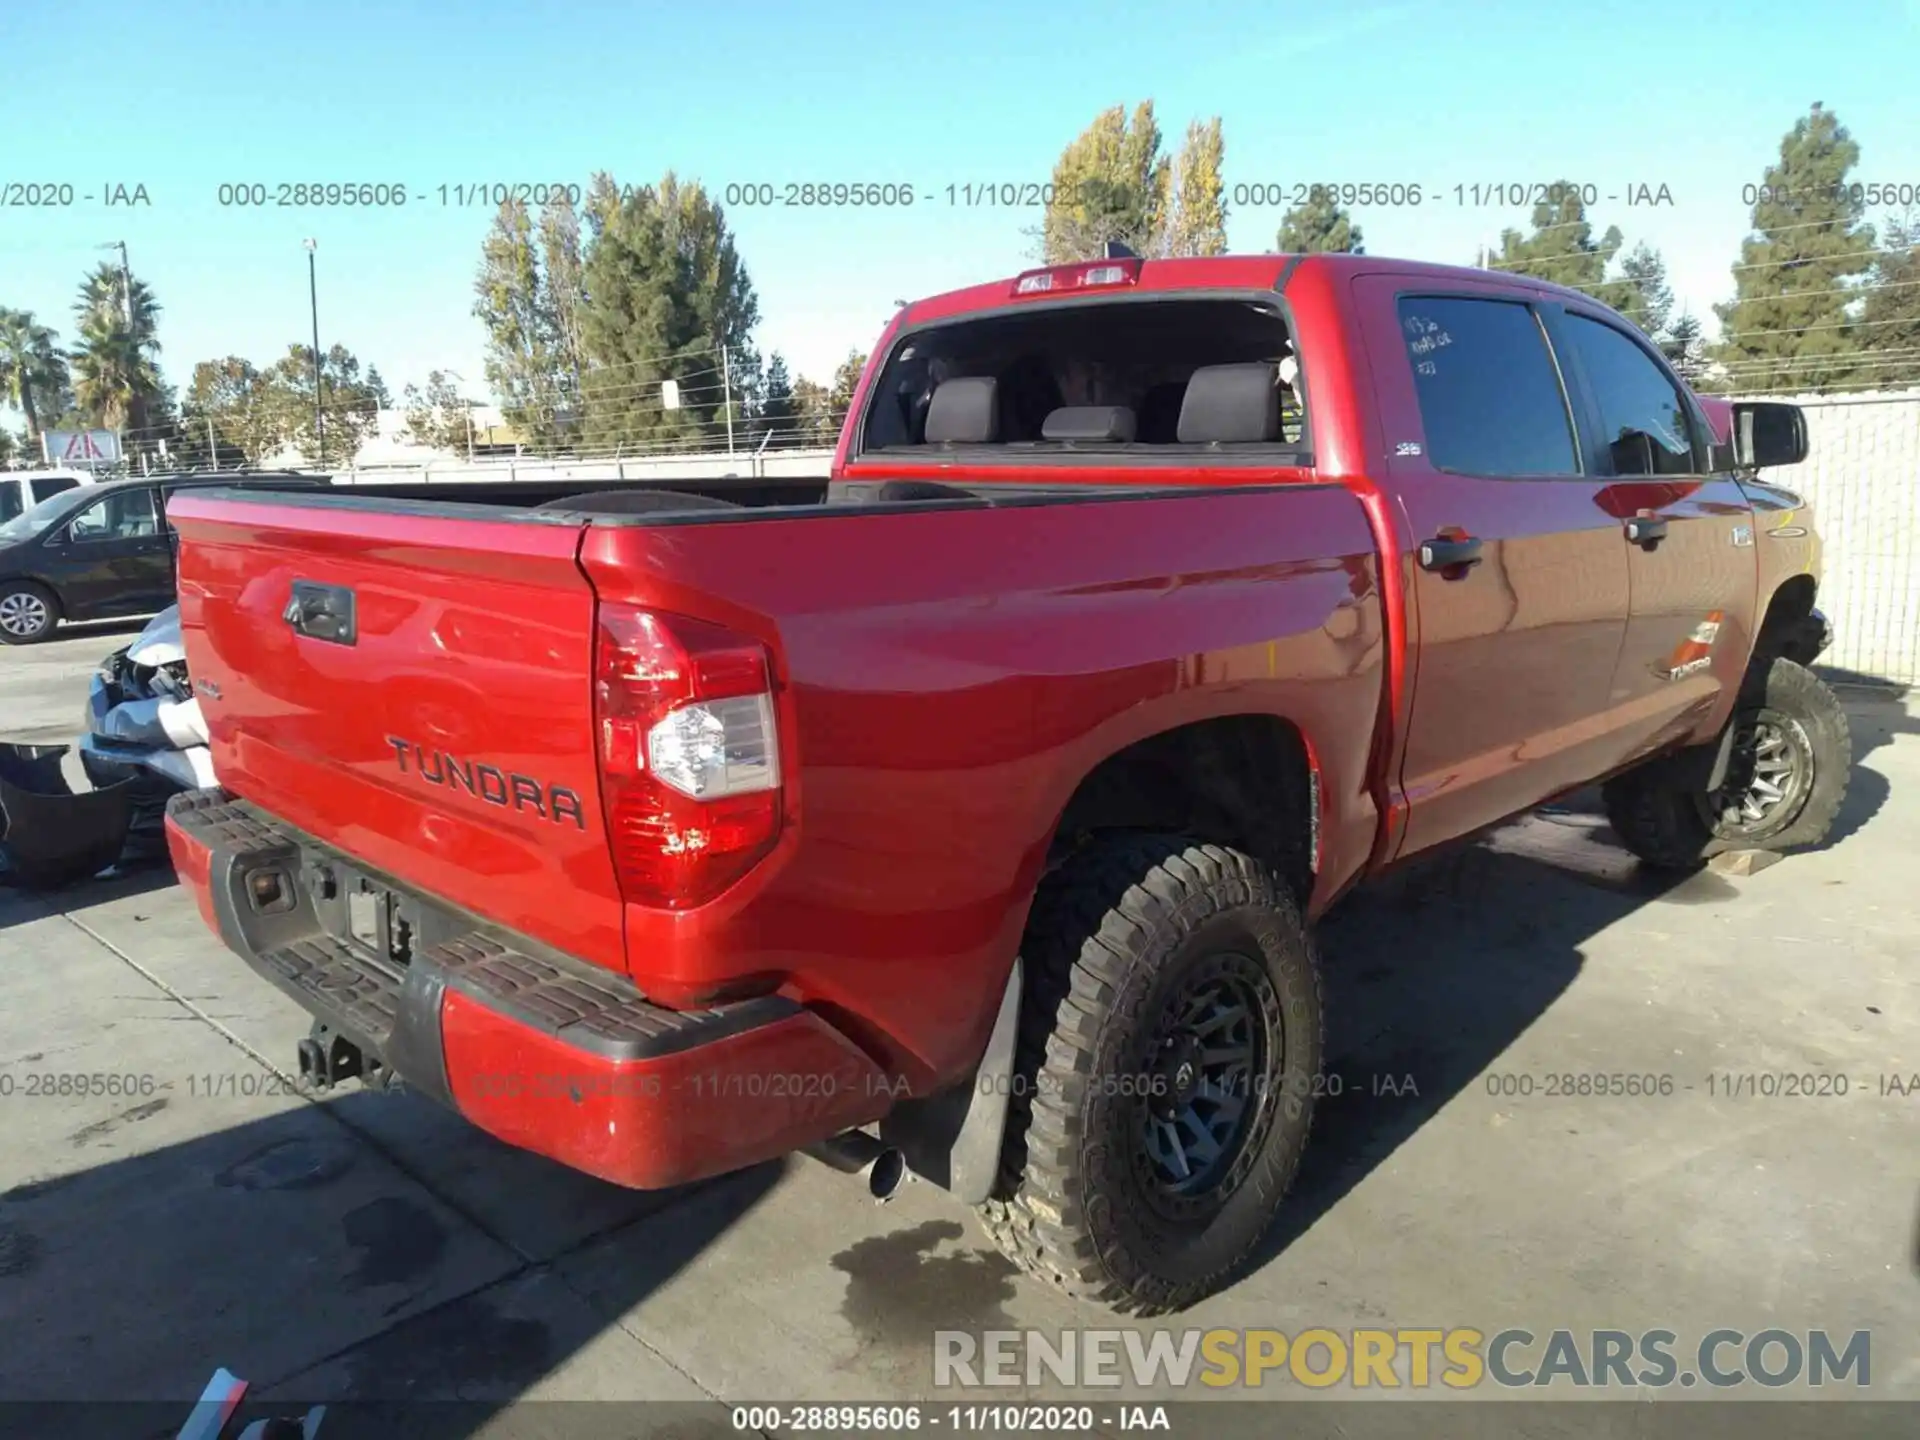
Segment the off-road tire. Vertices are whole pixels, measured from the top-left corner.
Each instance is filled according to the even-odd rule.
[[[1088,845],[1042,883],[1030,918],[1023,953],[1025,980],[1006,1139],[995,1196],[979,1209],[985,1229],[1012,1262],[1067,1294],[1142,1316],[1183,1309],[1213,1291],[1248,1258],[1270,1226],[1305,1152],[1322,1060],[1323,1015],[1318,961],[1290,890],[1269,867],[1240,852],[1173,835],[1124,835]],[[1140,1054],[1194,978],[1222,962],[1268,977],[1257,1107],[1250,1110],[1228,1170],[1200,1202],[1218,1206],[1209,1216],[1171,1218],[1147,1178]]]
[[[1794,798],[1760,828],[1734,833],[1713,819],[1714,806],[1701,789],[1676,783],[1674,767],[1659,760],[1611,780],[1601,790],[1608,821],[1628,850],[1654,869],[1695,870],[1716,854],[1737,849],[1784,851],[1817,844],[1827,836],[1845,800],[1852,762],[1851,738],[1846,715],[1833,691],[1810,669],[1780,656],[1758,658],[1748,674],[1732,723],[1737,726],[1767,712],[1791,722],[1806,743],[1796,761],[1810,764],[1811,774],[1802,781]],[[1738,783],[1742,758],[1737,752],[1729,767],[1729,784]]]
[[[60,612],[57,598],[42,585],[29,581],[0,582],[0,606],[18,597],[38,600],[43,608],[45,619],[39,627],[25,633],[16,633],[0,624],[0,643],[15,645],[33,644],[45,640],[53,634],[59,623]]]

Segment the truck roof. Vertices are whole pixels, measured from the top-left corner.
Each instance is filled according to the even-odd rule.
[[[1315,272],[1328,278],[1375,273],[1391,273],[1442,281],[1474,280],[1484,284],[1491,278],[1544,295],[1593,301],[1581,292],[1526,275],[1461,266],[1377,256],[1339,253],[1268,254],[1142,260],[1138,280],[1126,293],[1208,290],[1271,290],[1288,271],[1290,280]],[[1013,290],[1018,274],[950,291],[908,303],[900,318],[908,326],[1014,305]],[[1087,297],[1091,302],[1110,292],[1095,292]]]

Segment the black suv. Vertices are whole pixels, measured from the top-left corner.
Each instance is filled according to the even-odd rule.
[[[60,622],[149,614],[175,603],[175,537],[165,518],[166,497],[186,487],[237,486],[285,489],[329,485],[330,478],[291,472],[253,471],[158,475],[78,487],[53,495],[0,526],[0,644],[28,644],[47,638]]]

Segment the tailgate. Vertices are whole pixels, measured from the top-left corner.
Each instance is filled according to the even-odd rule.
[[[176,497],[168,515],[181,537],[179,598],[189,666],[209,726],[214,764],[221,785],[366,864],[487,919],[614,969],[624,969],[620,904],[601,812],[592,728],[593,591],[576,561],[582,526],[456,507],[335,498],[199,496]],[[351,603],[352,631],[338,623]]]

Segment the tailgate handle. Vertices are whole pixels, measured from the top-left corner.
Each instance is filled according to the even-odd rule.
[[[304,580],[296,580],[292,583],[291,596],[282,617],[296,633],[315,639],[346,645],[354,645],[357,639],[354,591],[348,587],[326,585]]]

